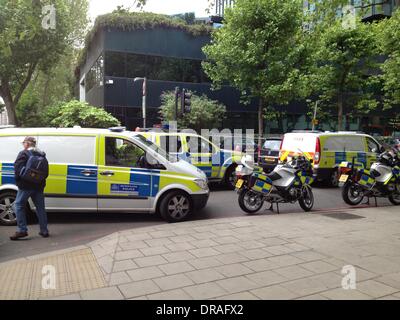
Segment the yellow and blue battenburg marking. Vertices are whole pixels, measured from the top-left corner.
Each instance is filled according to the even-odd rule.
[[[372,188],[373,187],[375,183],[375,179],[372,177],[371,176],[369,170],[366,170],[362,169],[361,171],[360,169],[361,177],[358,183],[363,186],[368,188]]]
[[[260,173],[254,173],[253,176],[256,180],[256,181],[252,189],[253,190],[257,192],[269,194],[273,188],[272,181],[269,177],[264,174]]]
[[[0,185],[4,185],[9,184],[15,185],[14,168],[14,164],[12,163],[0,163]]]
[[[298,173],[298,177],[299,179],[301,184],[304,185],[310,185],[314,182],[314,178],[309,174],[305,171],[301,171]]]

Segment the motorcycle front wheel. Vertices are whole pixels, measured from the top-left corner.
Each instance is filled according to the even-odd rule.
[[[299,204],[302,209],[306,212],[307,212],[311,211],[314,205],[314,198],[312,190],[310,187],[307,187],[303,189],[302,193],[303,193],[301,198],[299,200]]]
[[[356,185],[352,183],[347,183],[344,187],[342,191],[342,197],[346,204],[350,205],[355,206],[361,203],[364,197],[363,193]]]
[[[244,189],[240,191],[238,200],[240,208],[245,212],[251,215],[253,215],[260,211],[263,205],[264,201],[262,196],[249,189]]]
[[[397,206],[400,205],[400,194],[398,193],[396,193],[389,196],[389,201],[393,204]]]

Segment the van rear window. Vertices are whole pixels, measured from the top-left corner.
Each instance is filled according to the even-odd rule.
[[[299,151],[308,152],[315,152],[316,148],[316,137],[315,135],[305,134],[288,134],[290,135],[285,135],[282,146],[282,150],[284,151],[301,152]]]

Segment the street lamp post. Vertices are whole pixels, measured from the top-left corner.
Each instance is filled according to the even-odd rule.
[[[313,113],[312,127],[312,131],[316,130],[315,129],[316,122],[317,118],[317,112],[318,104],[319,100],[315,101],[314,114]],[[313,101],[309,99],[306,100],[307,103],[311,103]]]
[[[147,79],[146,77],[142,78],[138,77],[134,79],[134,82],[142,80],[143,81],[142,96],[142,104],[143,122],[143,128],[146,128],[146,106],[147,88]]]

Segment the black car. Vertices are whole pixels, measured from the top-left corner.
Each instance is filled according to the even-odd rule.
[[[264,170],[267,173],[272,171],[278,163],[279,161],[280,145],[281,147],[282,139],[280,138],[268,138],[264,143],[259,153],[259,164]]]

